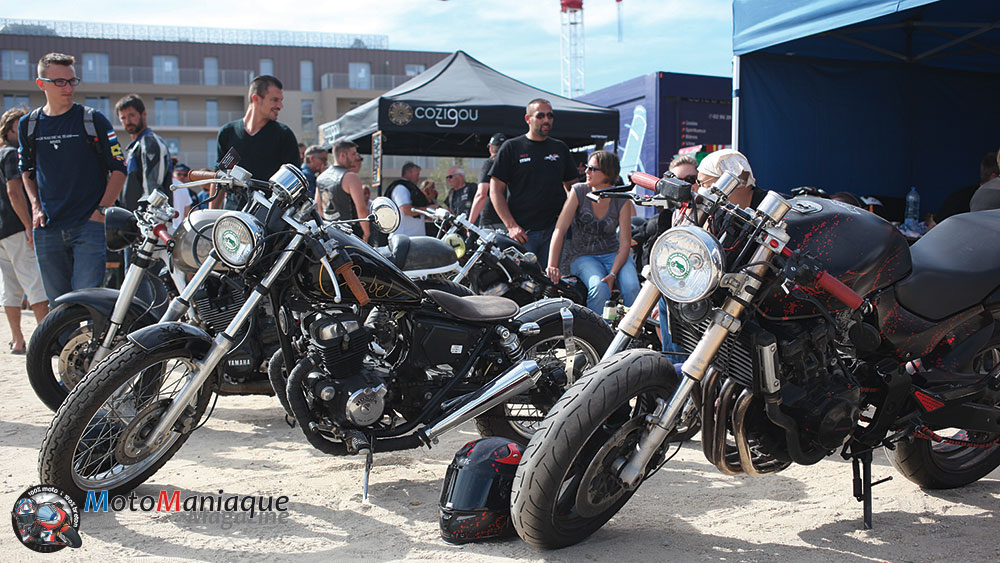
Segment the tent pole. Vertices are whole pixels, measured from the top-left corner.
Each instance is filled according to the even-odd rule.
[[[372,179],[373,187],[376,191],[377,196],[382,196],[382,158],[383,154],[382,147],[382,136],[380,130],[372,134]]]
[[[740,112],[740,56],[734,56],[733,61],[733,81],[732,102],[731,145],[734,150],[739,150]]]

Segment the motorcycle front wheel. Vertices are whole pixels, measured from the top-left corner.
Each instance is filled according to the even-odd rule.
[[[39,482],[59,487],[80,503],[88,491],[108,490],[111,496],[126,494],[154,474],[184,443],[204,413],[211,395],[214,381],[210,378],[199,391],[164,443],[157,447],[145,447],[144,439],[151,432],[185,383],[194,376],[196,358],[183,347],[148,352],[130,342],[118,349],[96,367],[89,377],[74,388],[57,412],[44,438],[39,455]]]
[[[85,307],[77,304],[65,304],[56,307],[43,319],[34,332],[27,347],[26,368],[29,382],[39,399],[54,412],[60,406],[68,394],[89,371],[95,351],[99,343],[93,333],[94,323],[90,313]]]
[[[656,407],[658,397],[669,401],[676,385],[672,366],[660,353],[649,350],[627,350],[596,366],[585,376],[571,386],[555,405],[531,440],[518,467],[513,485],[511,512],[513,523],[522,540],[540,549],[555,549],[578,543],[599,529],[629,500],[637,489],[626,489],[616,475],[615,462],[634,450],[646,427],[646,418]],[[666,445],[653,457],[647,470],[659,466],[665,456]]]
[[[483,437],[495,436],[503,437],[523,444],[530,440],[548,411],[571,383],[572,374],[566,374],[566,380],[550,381],[543,375],[542,385],[486,412],[476,419],[477,429]],[[613,339],[614,334],[603,319],[585,307],[573,305],[570,309],[574,317],[572,341],[577,351],[582,353],[585,361],[580,373],[596,365]],[[522,343],[526,358],[535,360],[544,373],[552,373],[557,368],[564,368],[566,360],[566,344],[560,320],[540,323],[540,334],[523,338]]]

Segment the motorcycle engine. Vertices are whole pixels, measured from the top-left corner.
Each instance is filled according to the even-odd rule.
[[[842,445],[858,422],[860,415],[860,386],[852,374],[845,370],[838,358],[833,346],[835,331],[827,321],[820,319],[814,321],[785,323],[776,334],[781,385],[782,410],[798,421],[803,438],[829,451]]]
[[[276,326],[273,317],[259,309],[251,325],[243,330],[253,331],[247,337],[245,331],[238,336],[239,346],[229,353],[224,360],[226,379],[238,383],[250,380],[259,380],[267,378],[260,368],[278,346]],[[193,298],[193,303],[199,319],[205,328],[212,334],[217,334],[225,329],[243,306],[246,299],[246,288],[232,282],[216,278],[209,278]]]
[[[362,427],[366,427],[379,421],[384,414],[388,389],[385,382],[388,371],[366,364],[364,360],[373,339],[371,331],[351,312],[339,312],[330,314],[318,314],[307,318],[303,325],[308,337],[308,347],[320,360],[317,370],[307,375],[305,383],[314,407],[327,413],[340,424]]]

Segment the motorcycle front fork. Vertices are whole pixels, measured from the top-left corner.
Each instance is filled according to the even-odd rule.
[[[126,317],[146,271],[153,258],[153,254],[156,244],[155,238],[147,237],[141,247],[137,250],[135,258],[130,263],[123,281],[102,342],[95,351],[92,364],[95,364],[110,354],[115,340]]]

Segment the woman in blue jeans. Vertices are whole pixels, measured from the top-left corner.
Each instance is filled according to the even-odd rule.
[[[576,257],[571,264],[571,272],[582,280],[588,288],[587,306],[600,315],[616,283],[625,305],[631,306],[639,292],[640,286],[634,262],[631,256],[631,217],[634,213],[632,202],[623,199],[606,198],[594,203],[585,196],[591,191],[611,187],[619,175],[620,167],[616,154],[604,151],[596,151],[590,156],[586,171],[587,182],[573,185],[553,231],[548,260],[547,275],[556,283],[562,275],[558,267],[566,233],[571,227],[573,234],[568,247]]]

